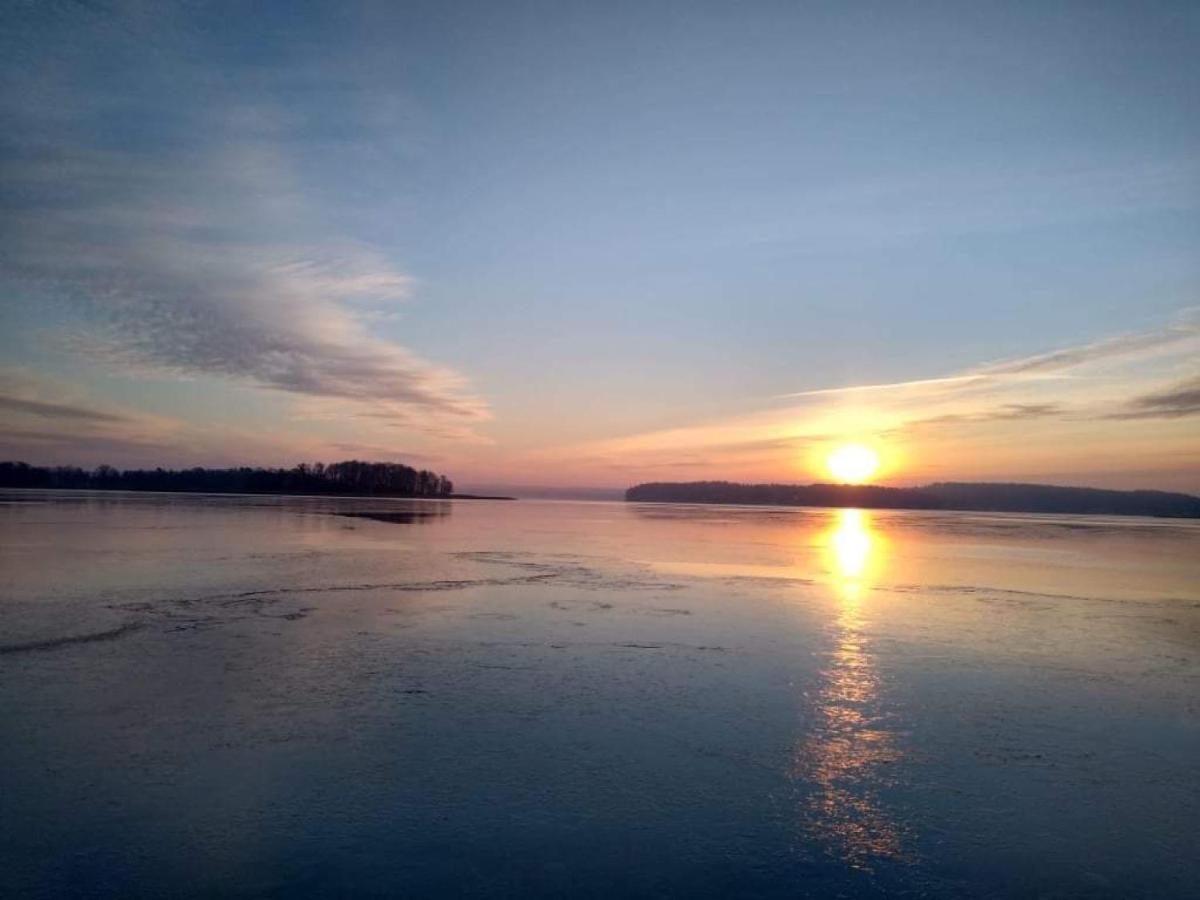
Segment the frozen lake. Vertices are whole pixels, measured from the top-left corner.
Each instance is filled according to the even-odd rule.
[[[500,897],[1195,897],[1200,877],[1200,526],[1193,521],[554,502],[464,502],[0,491],[0,895],[7,897],[257,896]]]

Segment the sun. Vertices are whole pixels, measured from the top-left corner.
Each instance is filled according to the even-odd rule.
[[[829,472],[838,483],[859,484],[869,481],[876,473],[880,464],[879,456],[876,451],[862,444],[850,443],[835,447],[826,458],[826,466]]]

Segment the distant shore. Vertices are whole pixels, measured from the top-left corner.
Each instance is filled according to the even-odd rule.
[[[456,493],[450,479],[438,473],[397,463],[347,460],[333,463],[303,463],[288,469],[255,467],[167,469],[118,469],[104,464],[89,471],[77,466],[36,466],[20,461],[0,461],[0,487],[10,488],[116,490],[197,493],[262,494],[309,496],[357,496],[446,499],[483,499],[475,495]]]
[[[1200,518],[1200,496],[1149,490],[1126,491],[1030,484],[985,483],[937,483],[915,488],[901,488],[866,485],[815,484],[807,485],[769,484],[741,484],[721,481],[641,484],[626,490],[626,502],[686,503],[860,508],[1097,515],[1127,515],[1172,518]]]
[[[221,496],[277,496],[317,498],[324,497],[399,500],[433,500],[437,501],[460,500],[488,500],[517,501],[518,497],[493,495],[461,494],[437,495],[433,496],[356,492],[320,492],[251,490],[229,491],[175,488],[83,487],[16,487],[0,485],[0,490],[12,490],[46,492],[88,492],[186,494]]]

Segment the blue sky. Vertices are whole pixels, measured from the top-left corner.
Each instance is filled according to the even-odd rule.
[[[0,451],[39,462],[280,463],[348,455],[419,459],[471,481],[617,485],[645,477],[756,477],[810,481],[809,446],[851,438],[894,447],[894,476],[1013,477],[1200,489],[1198,419],[1177,401],[1162,415],[1119,418],[1143,397],[1188,395],[1197,374],[1192,342],[1200,274],[1200,9],[1195,4],[511,3],[165,4],[40,2],[10,6],[3,44],[3,222],[0,389],[12,414]],[[993,363],[1154,334],[1178,335],[1151,354],[1101,357],[1049,384],[1005,381],[1002,394],[954,398],[958,427],[932,443],[914,423],[946,414],[920,388],[898,412],[855,394],[855,414],[779,399],[796,393],[955,376]],[[714,450],[700,438],[733,428],[769,453]],[[1038,416],[985,418],[1004,406],[1041,406]],[[1030,454],[1028,433],[1062,454]],[[1071,459],[1084,440],[1092,463]]]

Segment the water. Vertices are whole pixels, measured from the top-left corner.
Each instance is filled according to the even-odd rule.
[[[0,896],[928,897],[1195,897],[1200,878],[1200,529],[1196,523],[1104,518],[535,502],[460,502],[3,492],[0,501]]]

